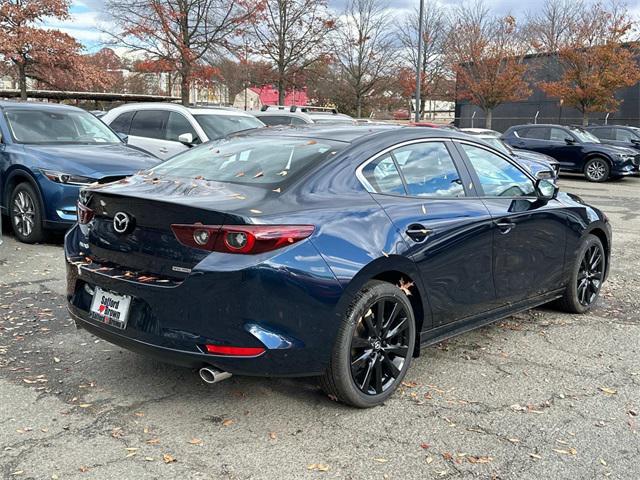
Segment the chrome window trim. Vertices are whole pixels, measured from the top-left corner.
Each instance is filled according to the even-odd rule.
[[[432,138],[427,138],[408,140],[388,147],[377,153],[359,165],[356,169],[356,176],[362,185],[369,193],[376,194],[382,194],[377,192],[362,173],[363,169],[370,163],[394,150],[405,146],[419,143],[436,142],[448,142],[453,143],[453,139],[446,137],[434,137]],[[403,196],[407,198],[414,198],[413,196],[407,195]],[[452,158],[455,166],[455,159]],[[425,197],[414,197],[417,198],[427,198]]]

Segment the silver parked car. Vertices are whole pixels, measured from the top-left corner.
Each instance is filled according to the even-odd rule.
[[[166,159],[195,145],[211,140],[222,138],[232,133],[264,127],[264,123],[253,116],[236,109],[221,107],[186,107],[178,104],[164,103],[140,103],[120,106],[108,112],[101,119],[117,133],[127,137],[127,143],[140,148],[162,159]]]

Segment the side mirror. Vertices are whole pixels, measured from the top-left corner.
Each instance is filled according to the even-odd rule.
[[[567,145],[574,145],[576,143],[575,139],[567,137],[566,139],[565,137],[565,141]]]
[[[556,185],[549,180],[539,178],[536,182],[535,187],[539,198],[543,200],[551,200],[556,198],[558,193],[559,189]]]
[[[128,135],[125,134],[120,132],[116,132],[117,136],[126,144],[128,143]]]
[[[193,134],[191,133],[183,133],[178,136],[178,141],[183,144],[189,147],[193,147],[194,141]]]
[[[640,139],[631,139],[631,142],[636,146],[640,146]],[[1,135],[0,137],[1,139]]]

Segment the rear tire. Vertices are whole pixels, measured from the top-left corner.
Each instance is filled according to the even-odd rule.
[[[593,182],[598,182],[598,183],[607,181],[609,178],[611,169],[609,165],[608,161],[603,158],[599,157],[595,157],[587,161],[584,168],[584,174],[587,180]]]
[[[585,239],[578,250],[571,273],[570,279],[563,296],[554,304],[557,308],[570,313],[586,313],[592,308],[599,296],[606,269],[606,256],[604,248],[599,238],[590,234]]]
[[[414,349],[416,334],[415,318],[410,301],[401,289],[387,282],[369,281],[355,297],[346,311],[336,339],[328,369],[320,380],[322,389],[330,396],[346,404],[360,408],[367,408],[379,405],[389,398],[403,379],[410,365]]]
[[[11,193],[8,207],[11,224],[16,237],[20,241],[24,243],[35,243],[42,242],[46,237],[46,233],[43,226],[43,216],[38,195],[33,186],[26,181],[17,185]]]

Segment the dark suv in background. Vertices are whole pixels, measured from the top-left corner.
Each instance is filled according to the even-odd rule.
[[[640,150],[640,128],[628,126],[607,125],[603,126],[590,126],[585,129],[596,136],[602,143]]]
[[[512,147],[534,151],[548,155],[558,160],[562,171],[583,173],[589,181],[600,182],[613,178],[636,174],[639,170],[640,160],[640,153],[633,149],[600,143],[598,138],[583,128],[571,126],[537,124],[535,125],[521,125],[510,127],[501,138]]]

